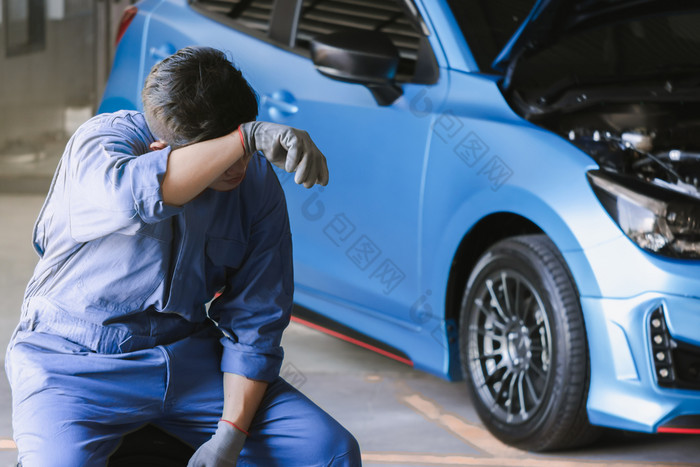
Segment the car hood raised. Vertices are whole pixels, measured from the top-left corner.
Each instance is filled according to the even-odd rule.
[[[697,1],[691,0],[539,0],[534,6],[527,17],[493,62],[492,69],[510,74],[523,54],[546,47],[552,44],[565,35],[589,28],[617,22],[626,21],[643,16],[665,12],[692,10],[698,10],[700,6]]]

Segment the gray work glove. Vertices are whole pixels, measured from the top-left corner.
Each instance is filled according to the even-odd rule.
[[[252,154],[257,151],[261,151],[266,158],[274,165],[288,172],[296,171],[294,179],[297,184],[302,184],[307,188],[311,188],[314,184],[327,185],[329,177],[326,159],[313,142],[307,132],[283,125],[267,122],[253,121],[239,125],[239,130],[246,154]]]
[[[219,421],[217,427],[216,431],[212,438],[199,447],[189,461],[187,467],[235,467],[240,453],[247,437],[246,434],[224,421]]]

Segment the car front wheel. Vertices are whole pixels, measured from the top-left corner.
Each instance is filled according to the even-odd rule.
[[[571,447],[589,442],[595,437],[596,430],[589,425],[586,413],[586,401],[589,378],[589,362],[585,331],[578,293],[563,259],[554,244],[544,235],[526,235],[503,240],[493,246],[479,259],[469,279],[462,302],[460,320],[460,351],[462,366],[475,407],[482,421],[492,434],[506,443],[526,450],[541,451]]]

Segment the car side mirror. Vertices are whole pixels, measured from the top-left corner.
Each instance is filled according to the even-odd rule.
[[[310,49],[313,62],[319,72],[333,79],[355,83],[362,84],[368,87],[379,105],[386,106],[391,104],[402,95],[402,89],[394,83],[399,61],[399,52],[389,37],[384,33],[377,31],[370,31],[355,29],[350,29],[325,35],[318,36],[312,39]]]

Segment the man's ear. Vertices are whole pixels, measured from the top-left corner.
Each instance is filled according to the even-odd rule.
[[[165,148],[169,145],[168,144],[161,140],[157,140],[149,145],[149,148],[153,151],[160,150]]]

